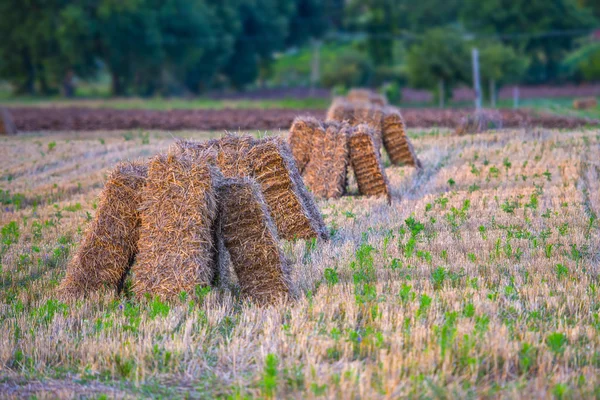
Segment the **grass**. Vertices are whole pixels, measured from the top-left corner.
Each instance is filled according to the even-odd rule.
[[[422,398],[596,398],[600,396],[600,278],[599,255],[600,169],[595,155],[600,144],[600,131],[506,131],[456,138],[443,131],[409,133],[425,167],[421,172],[401,167],[387,168],[395,202],[357,197],[355,183],[351,181],[351,196],[318,203],[334,238],[328,243],[285,242],[284,249],[293,264],[293,275],[303,294],[297,302],[264,309],[240,302],[234,294],[201,287],[168,304],[155,299],[133,301],[127,289],[119,298],[110,293],[68,304],[56,300],[55,290],[96,206],[96,198],[108,169],[119,160],[147,157],[165,149],[173,140],[169,133],[105,132],[26,134],[0,140],[0,338],[0,392],[17,397],[160,398]],[[182,135],[205,139],[215,133],[187,132]]]
[[[229,108],[236,109],[269,109],[273,108],[296,109],[324,109],[328,107],[331,99],[321,98],[307,98],[303,99],[289,98],[270,100],[219,100],[204,98],[187,99],[183,98],[163,98],[159,97],[151,98],[85,98],[67,99],[60,97],[0,97],[0,105],[15,106],[62,107],[86,107],[120,109],[137,109],[160,110],[185,109],[225,109]]]

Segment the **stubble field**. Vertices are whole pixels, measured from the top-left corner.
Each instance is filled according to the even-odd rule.
[[[135,301],[127,289],[120,295],[109,293],[74,303],[61,303],[54,294],[68,262],[95,210],[96,199],[108,170],[120,160],[144,158],[166,149],[175,139],[168,132],[59,132],[0,138],[0,247],[0,397],[173,398],[395,398],[403,396],[433,398],[600,398],[600,266],[598,214],[600,210],[600,130],[554,131],[531,129],[455,137],[444,131],[411,131],[410,136],[425,169],[387,167],[394,203],[352,196],[318,203],[333,236],[329,242],[285,242],[284,252],[292,261],[294,279],[303,294],[298,301],[266,308],[240,302],[236,294],[202,287],[168,304],[155,299]],[[218,132],[182,132],[177,135],[199,139],[218,136]]]

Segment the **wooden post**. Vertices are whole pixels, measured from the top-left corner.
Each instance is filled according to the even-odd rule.
[[[519,107],[519,95],[520,95],[519,91],[519,87],[515,85],[513,88],[513,107],[514,109],[518,109]]]
[[[17,130],[14,124],[8,109],[4,108],[0,108],[0,135],[12,135],[17,133]]]
[[[311,66],[310,85],[310,95],[314,97],[314,91],[319,82],[320,78],[320,51],[321,41],[313,39],[312,44],[313,49]]]
[[[444,108],[445,96],[445,87],[444,80],[442,79],[440,79],[439,84],[439,91],[438,89],[439,95],[439,106],[440,108]]]
[[[474,84],[475,95],[476,95],[475,101],[475,105],[476,111],[480,111],[482,106],[481,91],[480,79],[479,66],[479,57],[477,48],[473,48],[472,51],[473,76]]]

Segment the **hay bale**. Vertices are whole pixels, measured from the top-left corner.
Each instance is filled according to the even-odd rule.
[[[223,181],[218,188],[219,210],[219,222],[218,230],[226,248],[239,283],[242,294],[261,304],[270,304],[291,294],[290,268],[280,248],[276,228],[270,215],[259,185],[255,180],[248,178],[230,178]]]
[[[404,122],[400,113],[396,108],[390,107],[384,109],[382,133],[383,144],[387,152],[391,162],[395,165],[410,165],[418,168],[422,168],[421,163],[417,156],[415,151],[406,134]]]
[[[596,98],[594,97],[590,97],[586,98],[580,98],[573,100],[573,108],[577,110],[584,110],[598,107],[598,103]]]
[[[313,136],[317,130],[322,131],[323,129],[320,122],[316,118],[310,117],[297,117],[294,120],[290,129],[289,136],[289,142],[290,148],[300,174],[304,172],[305,167],[310,160],[310,156]]]
[[[307,191],[294,162],[292,154],[284,140],[279,137],[271,137],[262,140],[256,141],[254,145],[248,152],[247,156],[250,161],[252,170],[251,176],[261,185],[263,194],[267,203],[280,237],[287,240],[297,239],[307,239],[317,237],[325,239],[329,236],[324,222],[311,194]]]
[[[352,123],[354,116],[354,108],[352,104],[348,102],[345,98],[337,97],[333,101],[328,110],[326,116],[326,121],[336,121],[341,122],[346,121]]]
[[[306,183],[315,196],[328,199],[341,197],[345,193],[348,162],[349,164],[348,135],[351,127],[346,123],[328,122],[326,130],[315,131],[313,139],[313,144],[310,157],[310,161],[306,167],[304,177]]]
[[[13,135],[17,133],[16,127],[8,110],[8,109],[4,108],[0,108],[0,135]]]
[[[158,155],[150,161],[147,181],[143,194],[143,201],[140,208],[141,224],[137,261],[133,267],[134,276],[133,289],[138,297],[147,293],[166,298],[176,296],[183,291],[192,291],[196,285],[210,285],[213,279],[214,268],[213,226],[217,211],[215,187],[222,178],[221,173],[211,164],[211,156],[209,152],[203,157],[201,153],[195,158],[185,155]]]
[[[65,298],[73,298],[80,297],[90,292],[99,290],[105,286],[116,289],[121,286],[128,272],[136,254],[139,234],[140,218],[138,210],[141,200],[141,194],[146,181],[147,173],[147,165],[136,162],[120,163],[110,174],[99,199],[98,208],[93,220],[87,229],[82,242],[67,267],[66,276],[59,288],[59,294]]]
[[[387,99],[384,95],[378,93],[368,89],[351,89],[345,98],[350,102],[368,103],[377,105],[381,106],[385,106],[388,104]]]
[[[354,109],[352,123],[353,127],[360,124],[366,124],[373,128],[373,137],[377,149],[380,153],[382,145],[382,140],[383,121],[384,113],[382,108],[376,105],[361,103],[363,104],[355,104]]]
[[[389,185],[379,154],[376,150],[373,138],[374,133],[372,128],[365,124],[355,126],[349,138],[350,161],[354,171],[359,191],[362,195],[369,196],[382,196],[387,198],[389,204],[391,201]]]

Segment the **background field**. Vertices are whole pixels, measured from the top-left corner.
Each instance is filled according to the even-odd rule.
[[[147,157],[166,149],[174,137],[168,132],[60,132],[0,138],[1,263],[0,278],[0,392],[7,396],[169,397],[294,398],[463,397],[591,398],[600,396],[600,285],[598,213],[600,209],[598,146],[600,130],[559,132],[535,129],[497,132],[458,138],[443,130],[410,132],[412,140],[425,168],[419,172],[411,168],[387,167],[394,198],[391,208],[383,201],[352,196],[318,203],[333,236],[329,243],[284,243],[285,252],[293,262],[294,278],[304,294],[297,302],[264,309],[240,303],[235,294],[200,288],[169,304],[152,299],[140,303],[111,293],[70,304],[60,303],[53,294],[92,214],[107,171],[119,160]],[[214,132],[180,132],[181,136],[200,138],[217,136]]]

